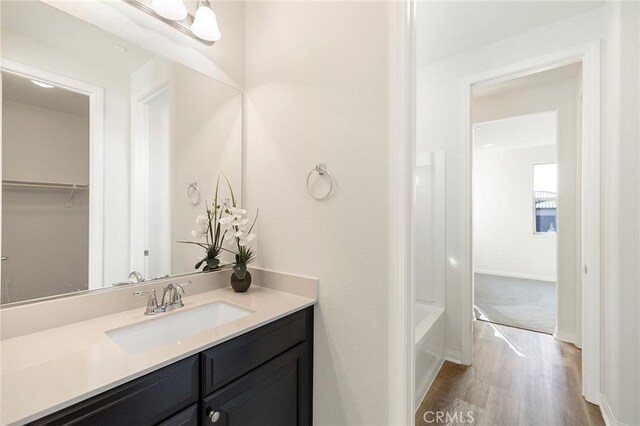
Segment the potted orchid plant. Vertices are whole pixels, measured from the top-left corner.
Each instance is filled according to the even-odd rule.
[[[225,236],[224,231],[218,223],[219,219],[225,214],[223,207],[219,202],[219,195],[220,177],[224,178],[231,193],[233,196],[233,191],[230,183],[224,174],[220,173],[216,185],[213,204],[207,208],[206,213],[200,214],[196,217],[196,222],[197,228],[191,232],[192,236],[204,242],[184,241],[178,241],[181,243],[196,245],[202,247],[205,251],[205,256],[198,261],[195,265],[195,269],[200,269],[204,264],[203,271],[216,270],[222,266],[219,258],[223,251],[228,251],[222,247]]]
[[[219,258],[223,251],[232,253],[235,258],[231,280],[231,285],[236,292],[246,292],[251,284],[251,275],[246,266],[255,260],[255,250],[247,245],[256,237],[253,231],[257,218],[257,214],[250,226],[246,210],[237,207],[235,195],[232,187],[225,175],[221,173],[216,184],[214,202],[205,214],[198,215],[196,219],[197,228],[191,232],[195,238],[206,240],[204,242],[180,241],[184,243],[197,245],[205,249],[206,255],[196,263],[195,269],[200,269],[204,263],[203,271],[216,270],[222,266]],[[219,203],[219,191],[220,177],[224,178],[228,187],[231,199],[227,198]],[[224,242],[233,246],[235,250],[231,250],[223,247]]]
[[[232,196],[232,200],[226,200],[223,206],[226,215],[218,220],[218,224],[225,230],[225,236],[229,244],[234,246],[235,263],[233,267],[233,272],[231,276],[231,285],[235,292],[246,292],[250,286],[252,278],[250,273],[247,269],[247,265],[255,260],[255,250],[248,245],[255,237],[253,231],[257,218],[258,213],[249,227],[249,219],[246,217],[247,211],[236,207],[234,198]]]

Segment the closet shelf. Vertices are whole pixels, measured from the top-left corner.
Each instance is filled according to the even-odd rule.
[[[16,188],[40,188],[47,189],[80,190],[84,190],[89,189],[89,185],[87,184],[61,183],[49,182],[25,181],[11,180],[3,180],[2,183],[3,187]]]

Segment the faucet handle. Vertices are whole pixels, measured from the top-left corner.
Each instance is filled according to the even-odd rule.
[[[155,315],[159,311],[157,298],[155,288],[147,291],[142,291],[138,290],[133,292],[134,295],[144,295],[149,294],[149,298],[147,304],[146,310],[144,314],[147,315]]]

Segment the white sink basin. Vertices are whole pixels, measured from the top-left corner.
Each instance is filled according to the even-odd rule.
[[[242,318],[252,313],[252,311],[224,302],[215,302],[189,309],[182,308],[165,314],[160,314],[156,317],[143,322],[107,331],[106,334],[115,342],[130,354],[140,354],[173,343],[180,343],[180,340],[229,322]]]

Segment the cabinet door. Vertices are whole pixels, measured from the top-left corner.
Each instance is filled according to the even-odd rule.
[[[193,404],[193,405],[159,424],[158,426],[198,426],[198,404]]]
[[[310,380],[308,368],[308,356],[306,343],[302,343],[204,399],[201,407],[202,425],[212,424],[228,426],[277,426],[310,425]]]
[[[199,356],[195,355],[125,384],[51,415],[33,422],[33,425],[74,425],[99,426],[132,425],[140,426],[154,425],[168,418],[190,406],[198,402],[199,374]]]

